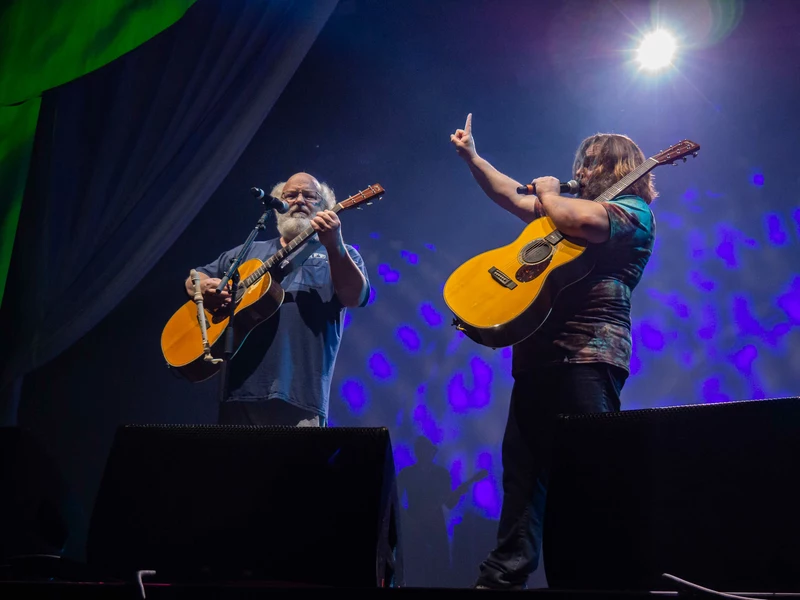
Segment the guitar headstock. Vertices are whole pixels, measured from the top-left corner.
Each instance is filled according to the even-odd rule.
[[[688,155],[692,154],[695,158],[701,146],[690,140],[682,140],[682,141],[669,147],[668,149],[660,152],[652,157],[659,165],[670,163],[674,165],[676,161],[682,158],[685,163]]]
[[[375,198],[381,199],[381,195],[385,193],[384,188],[379,184],[374,184],[340,202],[339,205],[342,210],[354,207],[361,209],[363,204],[370,206]]]

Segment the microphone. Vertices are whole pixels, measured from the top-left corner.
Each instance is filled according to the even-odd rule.
[[[571,180],[567,182],[560,182],[560,192],[563,193],[577,194],[580,189],[580,184],[575,180]],[[529,195],[536,195],[535,187],[532,183],[527,185],[518,187],[517,192],[518,194]]]
[[[271,197],[267,200],[265,199],[265,194],[263,190],[253,186],[250,191],[256,199],[262,199],[263,202],[266,208],[276,210],[276,212],[283,214],[289,211],[290,208],[287,202],[284,201],[277,198]]]

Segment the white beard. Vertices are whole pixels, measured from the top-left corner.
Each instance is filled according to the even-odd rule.
[[[279,234],[287,241],[290,241],[299,235],[310,226],[310,217],[304,213],[300,212],[294,213],[283,213],[285,214],[276,213],[276,223]]]

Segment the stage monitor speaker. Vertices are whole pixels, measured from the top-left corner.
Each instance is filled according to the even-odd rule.
[[[800,451],[800,398],[770,399],[625,411],[601,415],[559,416],[545,520],[544,541],[545,570],[549,587],[564,589],[633,590],[673,590],[677,584],[661,576],[665,573],[719,591],[800,592],[800,487],[798,483]]]
[[[139,570],[156,570],[152,581],[203,583],[254,581],[315,586],[348,587],[394,587],[402,584],[402,564],[394,461],[389,433],[386,428],[316,428],[209,425],[126,425],[117,430],[92,514],[87,542],[87,562],[91,567],[128,580]]]
[[[37,554],[60,554],[68,536],[67,505],[71,500],[66,484],[54,461],[31,431],[17,427],[1,427],[0,432],[0,559]]]

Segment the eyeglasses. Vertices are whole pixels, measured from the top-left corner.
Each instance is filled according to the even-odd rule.
[[[310,201],[315,201],[320,198],[318,193],[310,190],[301,190],[299,191],[295,191],[285,192],[281,194],[281,199],[286,200],[294,200],[298,198],[301,194],[305,200]]]

